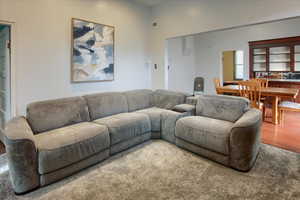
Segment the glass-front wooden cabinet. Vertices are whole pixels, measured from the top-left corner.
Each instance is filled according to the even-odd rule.
[[[295,72],[300,71],[300,36],[298,37],[294,37],[273,39],[269,40],[257,41],[253,41],[249,42],[249,46],[250,76],[254,77],[255,72]]]
[[[300,45],[295,45],[294,50],[294,67],[295,69],[293,70],[297,71],[300,71]]]

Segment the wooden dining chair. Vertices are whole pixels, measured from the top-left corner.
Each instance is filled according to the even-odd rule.
[[[261,107],[261,88],[260,83],[256,81],[251,80],[249,81],[240,81],[239,84],[239,88],[240,96],[244,97],[249,99],[252,107],[260,109]]]
[[[221,87],[221,82],[219,78],[214,78],[214,83],[217,95],[218,94],[222,94],[219,90],[218,88]]]
[[[282,101],[279,105],[279,122],[283,122],[284,118],[284,112],[289,111],[296,112],[300,112],[300,104],[298,103],[293,102],[289,101]]]
[[[269,81],[268,80],[268,79],[257,78],[255,79],[251,79],[257,81],[260,83],[262,89],[263,88],[268,88]]]
[[[271,110],[272,106],[272,97],[261,97],[261,102],[263,103],[264,115],[266,114],[266,108],[270,108]],[[256,78],[251,80],[257,81],[260,84],[261,88],[261,89],[266,88],[270,87],[269,86],[269,80],[265,78]],[[263,116],[264,118],[267,116]]]
[[[262,110],[263,114],[263,119],[265,115],[265,108],[262,102],[261,101],[261,85],[258,81],[252,80],[248,80],[250,81],[241,81],[237,84],[239,84],[239,88],[240,96],[247,98],[250,100],[250,104],[252,108],[256,108]]]

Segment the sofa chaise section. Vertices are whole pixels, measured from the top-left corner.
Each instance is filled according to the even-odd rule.
[[[187,117],[179,120],[176,125],[176,130],[175,134],[176,140],[176,145],[185,149],[241,171],[246,171],[250,170],[254,163],[258,153],[260,144],[260,130],[262,121],[261,112],[256,109],[250,109],[248,100],[244,98],[219,95],[202,95],[199,96],[196,108],[196,116]]]

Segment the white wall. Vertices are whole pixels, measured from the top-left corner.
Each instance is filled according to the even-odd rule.
[[[229,27],[295,16],[300,14],[300,0],[288,0],[283,2],[279,0],[253,0],[249,1],[233,0],[220,1],[216,0],[177,0],[167,1],[150,9],[135,3],[131,0],[0,0],[0,20],[16,22],[15,38],[16,46],[16,94],[17,114],[24,114],[26,105],[33,101],[92,93],[96,92],[133,89],[150,87],[149,70],[152,70],[152,89],[165,88],[165,68],[164,64],[165,44],[165,39],[177,36],[197,33]],[[74,84],[70,84],[70,54],[71,44],[70,39],[71,29],[70,24],[72,16],[115,26],[116,30],[115,69],[115,82],[109,82]],[[158,63],[158,70],[147,67],[149,63]],[[151,22],[158,22],[158,27],[150,27]],[[151,55],[148,50],[148,44],[151,44]]]
[[[168,43],[167,47],[168,61],[169,69],[166,75],[168,78],[168,90],[187,92],[193,94],[193,85],[195,74],[195,60],[196,62],[195,53],[195,36],[188,36],[184,37],[175,38],[167,40]]]
[[[222,52],[229,50],[244,50],[244,62],[245,66],[244,71],[245,75],[244,76],[245,79],[249,78],[249,49],[248,42],[252,41],[269,39],[285,37],[298,36],[300,35],[300,18],[296,18],[292,19],[275,22],[261,24],[221,31],[217,31],[206,33],[199,34],[195,35],[196,59],[197,66],[196,71],[196,75],[205,77],[205,92],[210,93],[215,93],[215,90],[213,82],[213,78],[219,77],[222,81]]]
[[[300,16],[300,0],[288,0],[284,1],[280,0],[253,0],[249,1],[235,0],[226,0],[222,1],[218,0],[173,0],[171,1],[167,1],[152,8],[152,21],[157,22],[158,26],[153,28],[152,49],[152,62],[158,64],[158,70],[152,70],[153,77],[152,88],[164,88],[164,50],[165,40],[172,37],[198,33],[231,27],[262,22],[296,16]]]
[[[17,114],[24,114],[26,105],[33,101],[71,96],[97,92],[110,91],[118,91],[141,88],[150,88],[149,69],[147,66],[149,51],[148,41],[149,35],[150,13],[148,8],[132,2],[131,0],[0,0],[0,20],[16,22],[16,47],[17,45],[16,66]],[[105,82],[74,84],[70,83],[71,17],[80,18],[114,26],[116,31],[115,40],[115,81],[111,82]]]

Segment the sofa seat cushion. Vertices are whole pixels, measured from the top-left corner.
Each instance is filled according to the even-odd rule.
[[[160,108],[155,107],[151,107],[151,108],[144,109],[136,111],[138,113],[142,113],[148,115],[150,119],[151,123],[151,131],[157,132],[161,131],[161,115],[163,112],[167,112],[168,110]]]
[[[175,136],[190,143],[200,146],[203,148],[225,155],[229,155],[229,138],[231,130],[233,123],[226,121],[210,118],[199,116],[192,116],[190,117],[186,117],[181,119],[177,121],[176,126]]]
[[[111,141],[111,145],[117,144],[118,143],[135,137],[151,131],[151,126],[149,118],[147,115],[140,113],[121,113],[119,114],[110,116],[93,121],[95,123],[107,126],[110,134]]]
[[[110,139],[108,130],[106,126],[101,126],[101,125],[89,122],[81,123],[65,127],[42,133],[35,136],[35,140],[38,151],[39,169],[38,169],[40,174],[45,174],[62,168],[74,163],[78,162],[95,154],[101,151],[110,147]]]

